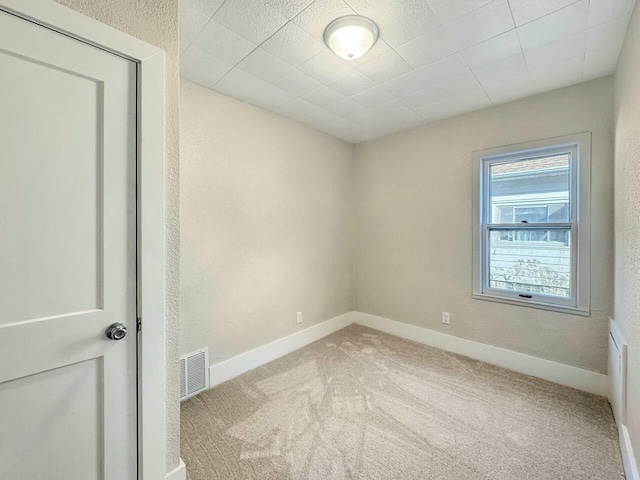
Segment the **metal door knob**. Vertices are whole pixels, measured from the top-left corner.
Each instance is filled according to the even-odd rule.
[[[108,327],[105,333],[108,338],[112,340],[119,340],[123,339],[126,335],[127,329],[126,325],[119,323],[115,323]]]

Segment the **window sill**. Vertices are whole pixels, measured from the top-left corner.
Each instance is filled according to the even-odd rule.
[[[513,299],[478,293],[473,293],[472,298],[479,300],[488,301],[519,306],[557,312],[562,313],[588,317],[590,316],[590,311],[574,307],[570,307],[536,302]]]

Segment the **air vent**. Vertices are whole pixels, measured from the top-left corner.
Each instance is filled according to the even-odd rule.
[[[186,354],[180,357],[180,399],[184,400],[208,388],[208,348],[205,348]]]

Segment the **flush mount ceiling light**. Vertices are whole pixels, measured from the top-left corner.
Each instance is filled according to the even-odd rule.
[[[347,60],[353,60],[362,56],[371,48],[378,38],[378,27],[373,21],[365,17],[356,15],[348,15],[336,19],[329,24],[325,30],[324,35],[325,44],[340,57]]]

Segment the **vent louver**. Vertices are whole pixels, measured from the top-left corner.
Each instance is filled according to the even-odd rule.
[[[208,388],[208,348],[205,348],[189,353],[180,357],[180,397],[182,401]]]

